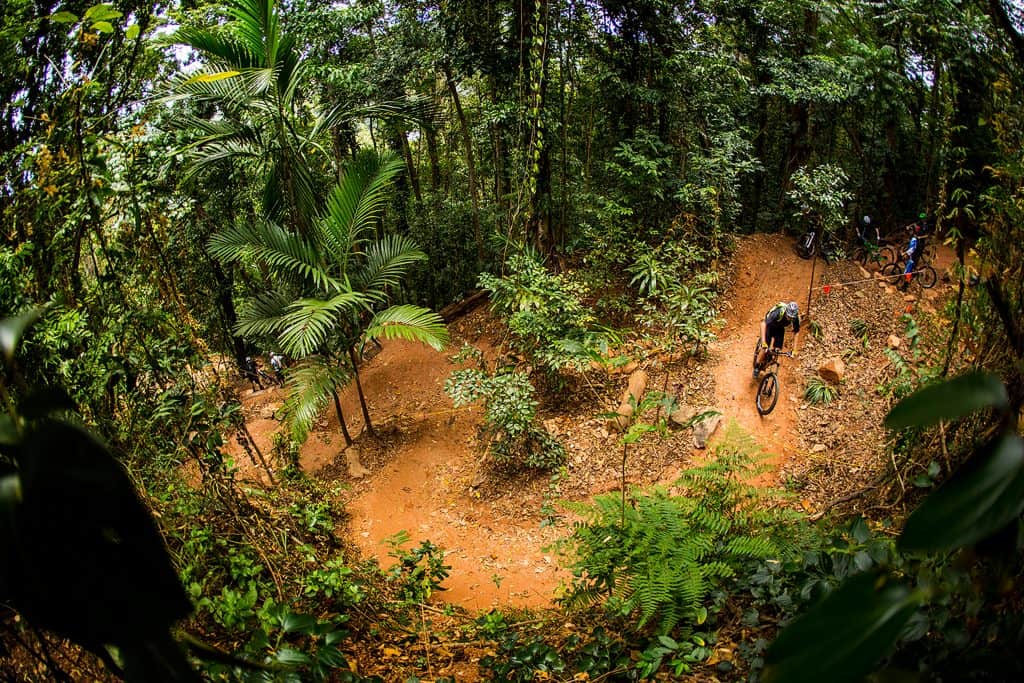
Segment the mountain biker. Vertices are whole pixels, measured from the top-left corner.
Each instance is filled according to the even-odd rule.
[[[275,374],[278,383],[283,385],[284,379],[284,367],[283,362],[284,358],[283,355],[276,353],[271,353],[269,357],[271,366]]]
[[[799,307],[795,301],[779,302],[768,311],[760,325],[760,349],[754,367],[753,376],[756,380],[766,360],[768,348],[781,349],[784,342],[785,328],[791,324],[793,328],[793,347],[795,351],[800,329]]]
[[[921,214],[921,220],[910,227],[911,237],[907,248],[903,253],[907,258],[906,265],[900,285],[901,289],[906,289],[909,285],[915,265],[919,262],[925,248],[926,244],[927,223],[925,214]]]
[[[258,389],[263,389],[263,387],[259,377],[258,369],[254,360],[250,355],[245,357],[243,372],[244,375],[252,384],[254,392]]]

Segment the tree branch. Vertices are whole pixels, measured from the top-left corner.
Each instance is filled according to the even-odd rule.
[[[1006,36],[1009,40],[1016,54],[1016,60],[1019,66],[1024,67],[1024,36],[1016,28],[1001,0],[989,0],[987,9],[987,13],[992,19],[996,25]]]

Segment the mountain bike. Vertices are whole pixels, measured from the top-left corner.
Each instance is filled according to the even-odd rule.
[[[917,282],[923,289],[930,289],[937,283],[937,274],[933,267],[924,263],[923,265],[915,265],[914,269],[910,274],[911,277],[910,282]],[[895,284],[900,284],[900,281],[904,274],[906,264],[906,260],[901,258],[882,267],[881,274],[885,279],[890,280]]]
[[[850,257],[862,266],[867,267],[871,264],[880,269],[888,263],[896,261],[896,249],[883,239],[877,227],[873,227],[869,224],[861,224],[858,230],[855,244]]]
[[[784,352],[775,348],[768,348],[764,363],[761,368],[761,376],[755,400],[756,407],[760,415],[766,415],[773,411],[778,400],[779,388],[778,372],[779,366],[778,356],[786,356],[792,358],[793,352]],[[762,347],[760,338],[758,338],[755,350],[754,361],[756,366],[757,357]]]
[[[817,229],[812,229],[799,237],[794,246],[796,252],[799,257],[803,259],[810,259],[814,257],[815,253],[819,252],[826,262],[831,262],[835,258],[837,247],[834,243],[830,235],[826,232],[821,232]]]

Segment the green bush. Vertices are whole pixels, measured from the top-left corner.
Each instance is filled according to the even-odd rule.
[[[733,427],[716,450],[716,457],[702,466],[684,472],[676,484],[684,493],[675,497],[659,487],[649,491],[632,490],[624,510],[618,494],[598,496],[593,503],[566,505],[585,519],[563,545],[575,578],[566,601],[569,605],[590,604],[603,600],[610,613],[623,617],[638,616],[637,629],[655,623],[660,634],[668,634],[678,623],[701,624],[708,618],[707,598],[713,589],[721,588],[751,560],[794,556],[804,534],[793,534],[800,523],[798,514],[763,505],[767,494],[745,481],[764,469],[756,464],[760,454],[752,439]]]
[[[498,463],[510,467],[523,467],[539,469],[551,469],[563,463],[566,456],[564,447],[536,421],[537,402],[534,397],[535,390],[525,372],[515,371],[491,375],[479,369],[465,369],[454,371],[445,384],[445,389],[457,408],[478,401],[484,401],[485,417],[483,428],[489,451]]]
[[[819,377],[812,377],[807,383],[804,393],[804,397],[810,404],[817,405],[827,405],[832,403],[838,396],[838,389]]]
[[[521,252],[510,257],[506,267],[507,275],[500,277],[487,273],[480,275],[479,284],[490,293],[493,309],[503,316],[514,336],[513,343],[516,349],[531,359],[554,371],[567,367],[583,368],[603,350],[614,336],[610,331],[599,326],[592,311],[581,302],[586,293],[585,288],[566,275],[550,273],[535,255]]]

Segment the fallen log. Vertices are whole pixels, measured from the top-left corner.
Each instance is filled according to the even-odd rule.
[[[438,313],[445,322],[449,323],[458,318],[470,312],[478,305],[487,298],[488,294],[486,290],[481,289],[461,300],[448,305],[441,309]]]

